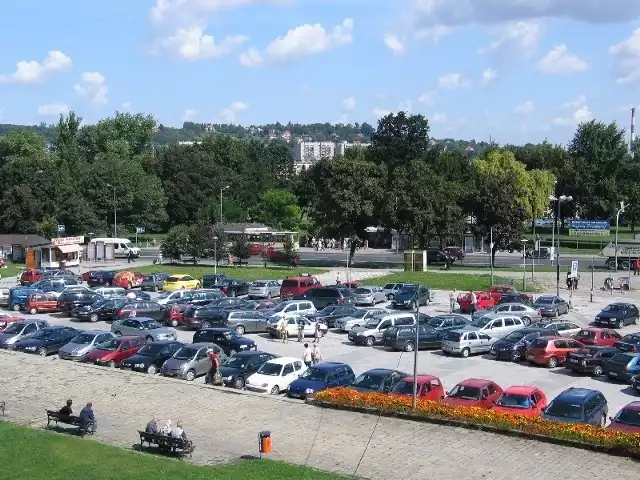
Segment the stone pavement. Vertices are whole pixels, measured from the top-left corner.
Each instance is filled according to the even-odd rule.
[[[86,401],[92,401],[99,425],[96,440],[129,448],[138,442],[137,433],[155,413],[161,419],[183,420],[186,430],[197,446],[192,461],[204,464],[232,461],[244,455],[257,455],[257,432],[269,429],[273,435],[273,451],[272,458],[363,478],[442,479],[487,480],[550,479],[577,480],[607,478],[635,480],[640,473],[640,467],[635,461],[576,449],[486,433],[347,412],[320,409],[295,401],[267,396],[228,392],[204,387],[201,380],[194,383],[121,371],[2,351],[0,355],[3,377],[0,387],[0,400],[7,404],[7,419],[38,428],[46,424],[45,409],[59,408],[69,396],[79,410]]]

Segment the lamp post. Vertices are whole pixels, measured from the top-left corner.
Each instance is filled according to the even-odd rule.
[[[231,187],[228,185],[226,185],[226,186],[220,189],[220,223],[222,226],[223,222],[223,192]]]
[[[214,241],[214,262],[215,260],[214,267],[214,274],[217,274],[217,266],[218,262],[217,255],[217,245],[218,237],[216,236],[215,235],[213,239]]]
[[[557,240],[556,263],[556,295],[559,296],[560,270],[560,227],[558,224]],[[551,195],[549,200],[557,202],[557,220],[560,221],[561,207],[562,202],[568,202],[573,200],[572,196],[561,195],[557,197]]]
[[[523,291],[526,290],[526,244],[528,240],[526,239],[521,239],[523,256]]]
[[[553,219],[555,220],[552,223],[552,243],[551,248],[552,246],[552,252],[555,245],[555,230],[557,219]],[[554,183],[553,191],[555,192],[557,187],[557,179]],[[555,197],[552,195],[550,195],[549,198],[550,201],[555,201]],[[553,255],[552,253],[551,260],[552,265],[553,263]]]
[[[107,188],[108,187],[113,189],[113,198],[114,218],[114,238],[118,237],[117,236],[117,214],[116,193],[116,187],[110,184],[107,184]]]
[[[618,267],[618,240],[619,220],[620,214],[624,212],[625,210],[629,205],[625,204],[623,200],[620,203],[620,208],[617,210],[616,215],[616,221],[615,244],[615,270],[617,273]]]
[[[415,314],[415,338],[414,355],[413,378],[413,407],[414,411],[417,407],[418,387],[417,377],[418,373],[418,363],[419,329],[419,310],[420,306],[419,299],[419,285],[416,289],[416,297],[415,303],[416,307]]]

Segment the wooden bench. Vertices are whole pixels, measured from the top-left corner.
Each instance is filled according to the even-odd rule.
[[[140,438],[140,450],[142,451],[144,443],[147,443],[149,447],[152,445],[157,445],[160,450],[170,450],[173,454],[177,453],[180,455],[191,455],[195,449],[195,447],[192,441],[181,438],[175,438],[157,433],[149,433],[145,431],[138,431]]]
[[[82,421],[80,417],[72,415],[65,415],[60,413],[56,411],[47,410],[47,428],[51,428],[51,422],[55,422],[56,428],[60,422],[61,423],[69,425],[78,427],[80,433],[92,435],[96,430],[96,425],[93,421],[86,424]]]

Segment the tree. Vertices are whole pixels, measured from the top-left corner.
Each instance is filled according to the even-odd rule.
[[[246,237],[243,235],[239,235],[234,238],[233,244],[230,249],[231,254],[233,255],[241,261],[245,261],[250,258],[250,251],[248,243]]]
[[[190,232],[182,225],[173,227],[169,230],[160,247],[160,250],[163,256],[170,259],[180,261],[183,255],[187,254],[187,244],[189,240],[188,236]]]
[[[297,265],[299,257],[298,251],[295,244],[294,244],[292,236],[286,234],[283,244],[283,256],[286,263],[289,268],[292,265]]]
[[[301,212],[297,198],[291,193],[283,189],[268,189],[261,194],[258,203],[251,214],[253,220],[268,226],[274,228],[284,231],[298,231],[300,226]]]

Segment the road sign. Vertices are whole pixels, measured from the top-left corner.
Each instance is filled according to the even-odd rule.
[[[56,227],[58,227],[58,231],[59,233],[63,233],[67,230],[66,229],[65,225],[61,224],[60,224]]]
[[[578,275],[578,266],[579,262],[577,261],[572,261],[571,264],[571,272],[570,274],[571,278],[576,278]]]
[[[136,227],[136,233],[139,234],[144,233],[145,231],[145,227]]]

